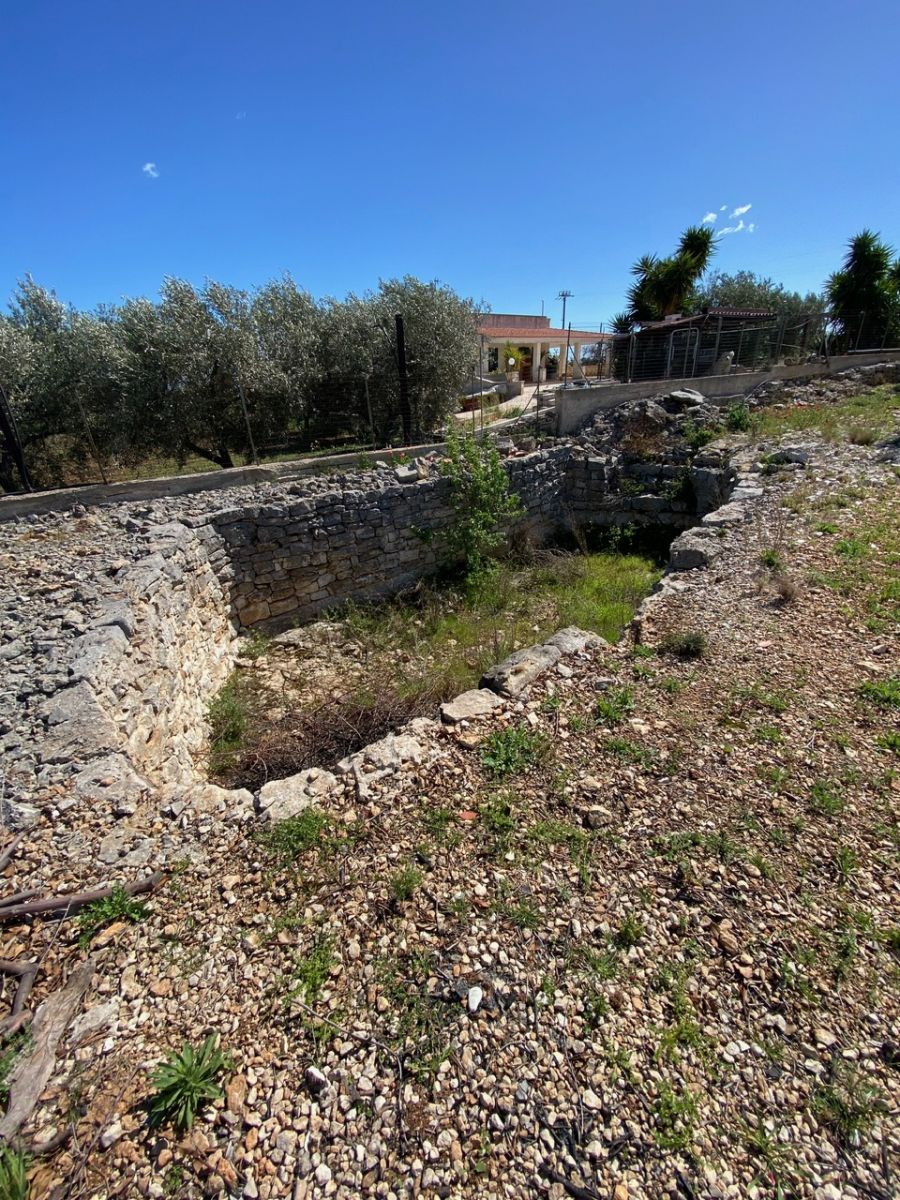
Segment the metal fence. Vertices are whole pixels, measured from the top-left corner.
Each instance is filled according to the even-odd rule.
[[[649,324],[629,334],[604,333],[602,326],[597,330],[600,341],[591,351],[593,377],[611,382],[638,382],[644,380],[686,378],[754,371],[774,366],[826,361],[832,355],[900,348],[900,331],[895,323],[874,321],[864,315],[838,320],[828,313],[814,313],[746,321],[712,314]],[[578,386],[586,381],[581,374],[570,370],[567,385]]]

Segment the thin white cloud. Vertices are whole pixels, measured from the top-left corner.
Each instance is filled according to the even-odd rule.
[[[719,211],[723,211],[722,212],[726,211],[726,210],[728,206],[726,205],[722,205]]]
[[[748,204],[736,207],[729,215],[729,219],[740,218],[749,211],[753,204]]]
[[[736,234],[745,231],[749,233],[754,232],[755,224],[746,225],[741,218],[736,225],[731,226],[727,226],[719,230],[720,235]]]
[[[747,227],[747,232],[752,234],[755,230],[755,222],[750,222]]]
[[[242,121],[246,119],[247,115],[246,110],[241,110],[235,114],[235,121]]]
[[[713,211],[709,211],[703,216],[701,224],[714,223],[717,218],[717,214]]]
[[[155,162],[148,161],[141,168],[142,172],[150,179],[157,179],[159,176],[159,171]]]

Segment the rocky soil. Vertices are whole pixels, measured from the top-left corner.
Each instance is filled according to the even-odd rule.
[[[145,828],[146,848],[131,870],[167,869],[141,921],[120,920],[83,939],[74,921],[6,922],[0,956],[40,962],[33,1007],[90,955],[93,970],[83,1013],[67,1032],[25,1138],[39,1147],[71,1127],[65,1146],[34,1159],[30,1196],[459,1197],[813,1197],[891,1197],[900,1177],[900,936],[898,724],[889,681],[897,676],[898,477],[888,448],[825,444],[810,435],[780,447],[746,445],[734,458],[740,494],[694,536],[700,567],[669,574],[620,645],[574,644],[513,696],[461,721],[425,720],[327,774],[297,781],[276,815],[297,814],[286,827],[249,803],[224,814],[188,806],[129,814]],[[93,619],[92,579],[129,555],[129,511],[37,520],[6,553],[3,686],[19,704],[43,674],[18,670],[16,622],[45,623],[47,691],[64,631]],[[58,805],[39,814],[5,873],[3,892],[72,890],[104,881],[104,868],[88,850],[109,832],[110,812]],[[167,1051],[215,1032],[230,1059],[222,1092],[186,1134],[147,1124],[150,1073]],[[24,735],[6,719],[7,805],[28,806],[55,776],[29,783],[15,755]]]

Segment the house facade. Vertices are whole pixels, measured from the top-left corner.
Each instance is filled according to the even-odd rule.
[[[504,314],[490,313],[482,318],[479,328],[481,339],[481,368],[483,374],[501,376],[508,368],[503,359],[503,350],[508,345],[514,346],[521,356],[518,369],[521,382],[537,384],[563,378],[567,374],[570,379],[584,377],[581,362],[583,348],[609,339],[597,332],[552,327],[549,317],[524,314]]]

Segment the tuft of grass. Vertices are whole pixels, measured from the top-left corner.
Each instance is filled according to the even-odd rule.
[[[840,886],[845,886],[858,869],[858,857],[853,847],[842,844],[834,854],[833,861],[835,870]]]
[[[783,574],[785,567],[784,561],[780,553],[774,548],[769,547],[763,550],[760,554],[760,562],[773,574]]]
[[[496,731],[486,738],[481,748],[480,756],[482,764],[491,775],[502,778],[525,771],[547,758],[551,749],[550,739],[546,735],[523,724]]]
[[[820,780],[815,782],[810,789],[810,808],[819,815],[830,816],[836,815],[843,811],[844,805],[843,799],[834,791],[832,786],[829,782]]]
[[[625,918],[614,935],[613,942],[618,948],[627,950],[638,945],[644,936],[646,924],[630,912]]]
[[[699,1110],[694,1096],[688,1089],[676,1090],[666,1081],[662,1080],[659,1086],[659,1095],[652,1108],[657,1124],[654,1138],[662,1149],[683,1153],[690,1150],[694,1140],[696,1122],[699,1116]]]
[[[117,921],[139,922],[147,916],[148,910],[146,905],[135,900],[121,887],[116,887],[110,896],[87,905],[77,916],[76,923],[79,930],[79,946],[84,949],[102,928]]]
[[[291,972],[283,981],[288,986],[283,1000],[284,1007],[289,1007],[293,1000],[299,997],[307,1006],[314,1007],[318,1000],[335,962],[334,937],[322,934],[317,936],[308,952],[302,955],[296,954]]]
[[[894,731],[890,731],[876,738],[876,744],[881,748],[891,751],[896,754],[900,754],[900,732]]]
[[[868,681],[860,685],[858,690],[861,697],[880,707],[889,708],[900,708],[900,676],[892,676],[882,681]]]
[[[507,791],[490,794],[480,805],[478,809],[481,826],[488,840],[488,852],[493,855],[500,855],[508,850],[513,832],[517,826],[517,820],[513,812],[513,794]]]
[[[603,748],[623,761],[649,769],[653,768],[658,762],[658,753],[653,749],[643,747],[624,737],[610,737],[603,742]]]
[[[612,689],[598,699],[596,703],[595,712],[598,719],[610,724],[620,723],[629,713],[634,711],[635,705],[633,689],[624,686]]]
[[[878,1117],[888,1111],[882,1093],[876,1084],[852,1068],[843,1068],[838,1070],[830,1081],[821,1086],[812,1099],[812,1110],[817,1119],[830,1130],[842,1144],[852,1147],[859,1146],[863,1135],[869,1132]]]
[[[361,825],[350,825],[333,819],[313,805],[296,816],[277,823],[259,834],[258,839],[264,847],[273,853],[280,865],[285,865],[314,849],[323,863],[342,851],[352,847],[362,835]]]
[[[702,658],[708,653],[708,644],[706,636],[701,631],[683,631],[670,633],[663,638],[658,649],[659,653],[687,660]]]
[[[223,1093],[218,1080],[229,1064],[226,1057],[218,1047],[218,1036],[211,1033],[197,1049],[186,1042],[180,1051],[172,1051],[154,1073],[150,1082],[155,1091],[148,1102],[151,1124],[156,1125],[169,1121],[181,1132],[191,1128],[201,1105],[221,1098]]]
[[[235,749],[240,743],[245,731],[247,722],[247,708],[245,700],[241,695],[237,675],[233,674],[207,706],[207,714],[210,730],[210,740],[215,749],[222,751]]]
[[[31,1158],[23,1148],[6,1145],[0,1147],[0,1200],[27,1200],[29,1189],[28,1175],[31,1164]]]
[[[389,888],[392,899],[397,903],[405,902],[411,899],[423,881],[423,874],[411,864],[397,870],[391,877],[389,881]]]

